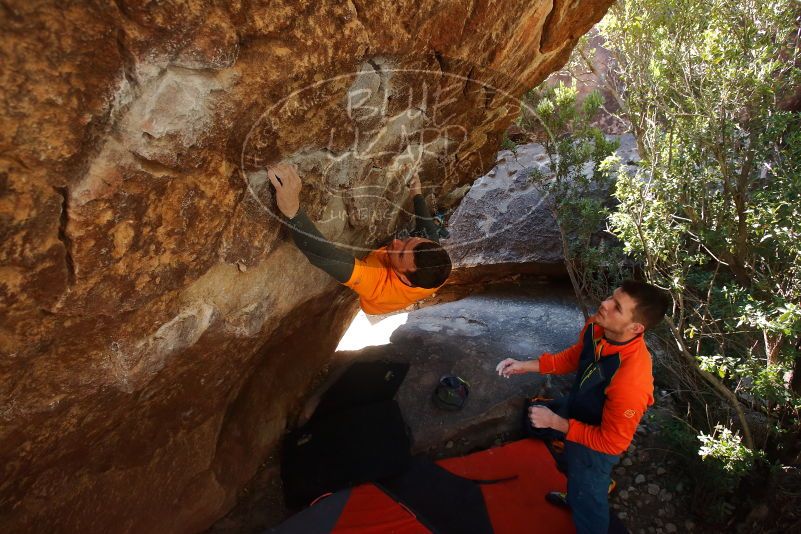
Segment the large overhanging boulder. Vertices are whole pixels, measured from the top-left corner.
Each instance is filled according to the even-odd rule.
[[[232,506],[241,487],[276,444],[298,402],[327,359],[357,305],[354,296],[311,267],[285,236],[262,168],[281,159],[296,162],[305,180],[303,204],[327,236],[360,252],[383,241],[407,217],[403,181],[410,167],[420,169],[431,202],[458,202],[449,193],[492,167],[501,134],[516,114],[516,97],[562,65],[579,37],[601,18],[612,0],[413,2],[151,2],[128,0],[101,3],[12,0],[0,5],[0,243],[0,532],[188,532],[202,529]]]

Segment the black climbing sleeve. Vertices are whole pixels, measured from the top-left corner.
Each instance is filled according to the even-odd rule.
[[[340,283],[346,283],[352,275],[355,263],[353,255],[336,247],[323,236],[304,212],[300,209],[295,217],[287,221],[295,244],[313,265],[323,270]]]
[[[434,220],[430,213],[424,198],[422,195],[419,194],[414,196],[413,201],[416,218],[416,223],[415,227],[416,231],[424,233],[427,238],[435,242],[439,243],[439,232],[437,226],[433,223]]]

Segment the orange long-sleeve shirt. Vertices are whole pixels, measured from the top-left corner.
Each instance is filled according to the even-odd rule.
[[[352,289],[359,295],[361,308],[366,314],[383,314],[402,309],[413,303],[426,298],[436,292],[439,288],[424,288],[408,286],[401,281],[391,267],[386,246],[371,252],[364,260],[356,259],[351,277],[344,285]]]
[[[652,361],[642,335],[622,344],[604,339],[602,327],[589,323],[583,329],[578,343],[557,354],[544,353],[540,358],[540,374],[563,374],[575,371],[579,368],[587,337],[587,328],[593,327],[592,339],[594,346],[594,359],[598,363],[605,358],[619,358],[619,364],[604,391],[601,421],[599,425],[588,424],[570,417],[566,439],[607,454],[620,454],[628,448],[641,418],[648,407],[653,404],[653,386]],[[578,383],[574,388],[581,392],[582,376],[577,376]]]

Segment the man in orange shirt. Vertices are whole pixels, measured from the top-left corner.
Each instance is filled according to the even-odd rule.
[[[360,305],[366,314],[381,314],[399,310],[431,295],[447,280],[451,270],[451,259],[438,242],[438,232],[422,195],[419,177],[415,175],[410,186],[416,217],[416,230],[427,237],[411,237],[404,239],[393,239],[389,245],[373,251],[363,260],[355,258],[351,254],[336,247],[321,234],[299,206],[299,197],[302,185],[294,167],[288,164],[280,164],[268,170],[268,177],[275,188],[278,208],[287,218],[294,242],[312,264],[326,272],[339,282],[353,289],[360,297]]]
[[[608,494],[612,468],[629,445],[645,410],[653,403],[653,382],[651,358],[643,338],[644,332],[661,322],[672,301],[667,293],[649,284],[628,280],[600,305],[597,313],[588,320],[577,344],[557,354],[542,354],[538,360],[522,361],[508,358],[498,363],[497,370],[504,377],[529,372],[548,374],[563,374],[576,371],[576,378],[568,396],[542,406],[530,406],[527,415],[535,434],[546,435],[547,429],[565,439],[564,455],[568,481],[568,493],[551,492],[546,497],[550,503],[570,506],[577,533],[606,533],[609,525]]]

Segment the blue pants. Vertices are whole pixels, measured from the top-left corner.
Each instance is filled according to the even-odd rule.
[[[611,479],[612,468],[619,461],[619,456],[602,453],[566,439],[564,433],[551,429],[533,428],[528,418],[528,407],[534,405],[544,405],[562,417],[568,418],[567,396],[546,402],[536,401],[527,401],[524,413],[524,431],[529,436],[549,442],[555,439],[564,440],[564,454],[554,454],[558,469],[566,473],[568,480],[568,503],[571,507],[573,520],[578,534],[606,534],[609,529],[608,489]]]
[[[568,489],[567,496],[577,534],[604,534],[608,533],[609,521],[608,489],[611,479],[611,473],[613,466],[619,461],[619,456],[602,453],[571,441],[565,441],[565,449],[564,454],[567,466]]]

